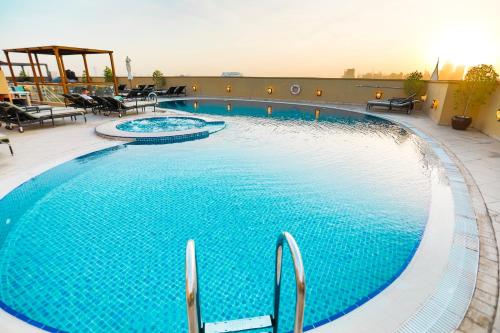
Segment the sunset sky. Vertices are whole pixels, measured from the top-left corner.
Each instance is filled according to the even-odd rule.
[[[114,50],[117,74],[126,75],[124,58],[130,56],[134,75],[149,75],[158,68],[166,75],[219,75],[224,71],[238,71],[247,76],[286,76],[337,77],[342,75],[345,68],[356,68],[357,74],[374,71],[406,73],[417,69],[432,71],[438,57],[445,63],[472,65],[480,63],[492,64],[500,71],[500,0],[422,0],[418,1],[398,0],[385,1],[357,0],[346,1],[330,0],[302,1],[288,0],[200,0],[170,1],[166,0],[102,1],[23,0],[19,1],[3,1],[0,13],[0,49],[47,45],[63,45]],[[110,60],[105,56],[91,56],[90,61],[91,74],[100,74]],[[66,66],[80,75],[82,69],[81,58],[67,57]],[[49,63],[53,72],[57,68],[51,58],[42,57],[41,61]],[[27,61],[26,55],[11,59],[17,61]],[[5,60],[4,55],[0,53],[0,60]]]

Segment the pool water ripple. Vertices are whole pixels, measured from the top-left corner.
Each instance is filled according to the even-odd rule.
[[[233,103],[230,115],[222,102],[200,103],[196,110],[188,103],[173,105],[181,110],[211,115],[227,122],[227,128],[208,139],[169,145],[125,145],[87,155],[56,167],[22,185],[0,200],[0,221],[8,221],[0,227],[0,301],[34,320],[68,332],[187,332],[184,290],[184,256],[187,239],[195,239],[198,253],[202,316],[207,322],[272,313],[275,244],[278,234],[285,230],[294,235],[302,252],[306,272],[307,288],[305,324],[310,325],[339,315],[360,304],[381,290],[405,268],[419,243],[425,228],[431,195],[430,190],[440,168],[415,136],[385,121],[335,112],[316,121],[313,110],[276,106],[270,118],[260,105]],[[284,262],[280,332],[290,331],[293,327],[294,281],[290,258],[286,252]]]

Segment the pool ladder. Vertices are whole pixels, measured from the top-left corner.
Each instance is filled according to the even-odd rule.
[[[252,331],[261,329],[266,331],[271,328],[273,333],[277,333],[278,329],[280,300],[280,294],[282,274],[282,268],[283,248],[285,241],[290,249],[294,267],[296,286],[295,318],[293,333],[303,333],[303,328],[305,297],[305,277],[303,264],[301,254],[296,242],[292,235],[287,232],[282,232],[278,238],[276,246],[275,274],[274,295],[274,314],[241,319],[223,321],[219,322],[206,323],[202,322],[200,310],[198,277],[197,270],[197,262],[195,248],[195,244],[193,240],[188,240],[186,251],[185,271],[186,277],[186,294],[188,321],[188,333],[210,333],[239,332]]]

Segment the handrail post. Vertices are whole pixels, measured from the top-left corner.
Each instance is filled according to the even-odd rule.
[[[287,232],[283,232],[278,238],[276,246],[275,278],[274,301],[273,332],[278,333],[279,314],[280,302],[280,294],[282,275],[283,243],[286,241],[291,253],[294,266],[296,285],[296,302],[295,306],[294,333],[303,333],[303,330],[305,299],[305,274],[301,254],[297,244],[292,235]]]
[[[199,298],[199,292],[197,268],[197,262],[195,248],[195,244],[193,240],[189,240],[186,249],[185,267],[186,283],[186,299],[187,303],[188,325],[188,333],[203,333],[201,318]]]

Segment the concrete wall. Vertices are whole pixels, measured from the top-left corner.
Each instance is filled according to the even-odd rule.
[[[459,113],[454,108],[454,93],[459,83],[448,81],[429,81],[427,85],[427,93],[426,91],[427,100],[423,105],[422,109],[436,124],[445,125],[450,125],[452,115]],[[437,102],[437,108],[432,108],[432,104],[435,99]]]
[[[442,125],[450,125],[452,117],[463,113],[463,110],[455,108],[455,92],[458,88],[459,82],[455,81],[440,81],[438,82],[428,82],[427,91],[427,99],[422,108],[425,113],[436,123]],[[469,114],[473,119],[472,127],[477,129],[490,136],[500,140],[500,123],[496,118],[496,112],[500,107],[500,84],[498,84],[495,91],[485,104],[474,109],[469,110]],[[431,108],[433,99],[437,99],[439,103],[436,109]]]
[[[473,126],[486,134],[499,140],[500,140],[500,121],[497,119],[496,112],[500,110],[500,84],[498,84],[495,91],[487,103],[479,108],[479,110],[474,117]]]
[[[188,96],[199,96],[232,97],[286,100],[324,102],[331,102],[364,104],[369,100],[374,99],[375,93],[380,90],[384,94],[383,98],[396,97],[404,97],[403,80],[378,80],[356,79],[290,78],[252,77],[184,77],[166,77],[165,87],[186,85]],[[153,84],[152,77],[135,77],[132,82],[132,86],[135,87],[140,84]],[[291,84],[300,84],[301,92],[298,96],[290,93]],[[118,77],[119,83],[128,84],[127,77]],[[226,85],[231,85],[231,93],[226,92]],[[322,96],[315,96],[318,89],[322,90]],[[273,90],[272,94],[268,94],[267,90],[270,86]],[[196,91],[192,90],[193,85],[197,87]]]

